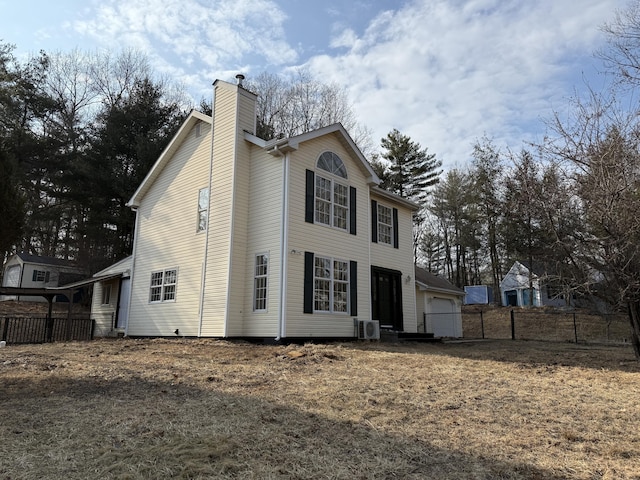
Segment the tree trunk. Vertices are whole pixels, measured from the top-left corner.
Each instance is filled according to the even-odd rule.
[[[640,301],[629,302],[629,317],[631,325],[631,338],[632,344],[636,358],[640,361]]]

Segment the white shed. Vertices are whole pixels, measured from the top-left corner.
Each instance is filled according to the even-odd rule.
[[[453,285],[447,280],[419,267],[415,267],[416,306],[418,322],[418,332],[433,333],[434,337],[451,337],[458,338],[463,336],[461,307],[465,292]]]
[[[4,272],[2,282],[2,287],[25,288],[53,288],[72,283],[81,279],[85,276],[85,269],[79,266],[73,261],[52,257],[38,256],[25,253],[17,253],[9,258],[4,265]],[[39,296],[7,295],[0,298],[2,300],[47,301],[44,297]],[[70,300],[61,295],[63,301]]]

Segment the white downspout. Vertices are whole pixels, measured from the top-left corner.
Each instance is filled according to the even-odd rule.
[[[210,229],[211,209],[212,187],[214,148],[214,130],[215,108],[215,88],[214,86],[212,96],[212,106],[210,135],[211,139],[209,177],[208,181],[209,195],[209,204],[207,214],[207,226],[205,234],[205,243],[201,283],[200,301],[199,312],[199,316],[198,337],[202,336],[203,315],[205,294],[207,265],[208,261],[209,233]]]
[[[127,301],[127,323],[125,327],[124,335],[128,337],[128,333],[130,321],[130,315],[133,292],[134,279],[136,270],[135,266],[137,255],[136,257],[137,246],[139,234],[139,223],[140,225],[138,207],[132,207],[135,213],[135,219],[134,236],[132,254],[132,261],[130,273],[130,280],[129,297]]]
[[[372,217],[371,204],[371,188],[369,185],[368,190],[369,194],[367,198],[367,230],[366,237],[368,240],[368,264],[367,275],[369,279],[368,286],[369,309],[370,313],[369,316],[369,320],[373,320],[372,277],[371,278],[372,272],[371,253],[372,243],[372,239],[371,235],[372,231],[372,225],[371,221]]]
[[[283,158],[283,178],[282,201],[281,231],[280,244],[281,245],[280,254],[281,259],[280,264],[280,290],[278,334],[275,340],[278,341],[282,338],[286,337],[286,311],[287,289],[288,255],[288,220],[289,211],[288,207],[289,197],[289,153],[286,153]]]

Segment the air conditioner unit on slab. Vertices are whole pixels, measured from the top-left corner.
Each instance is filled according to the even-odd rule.
[[[362,320],[355,319],[356,323],[357,321],[358,337],[360,339],[379,339],[380,335],[379,322],[376,320]]]

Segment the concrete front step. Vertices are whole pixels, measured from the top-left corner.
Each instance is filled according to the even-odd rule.
[[[380,334],[380,340],[383,342],[403,342],[407,341],[420,342],[439,342],[442,340],[439,338],[434,338],[434,335],[430,333],[416,333],[400,332],[391,330],[387,330],[381,329]]]

